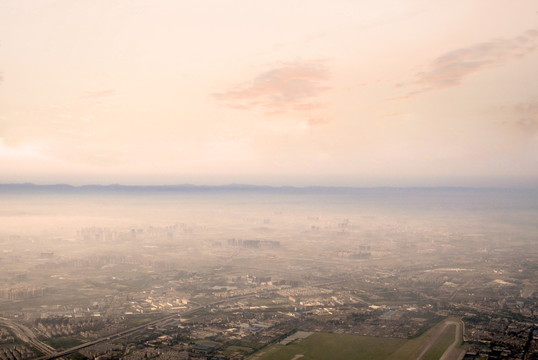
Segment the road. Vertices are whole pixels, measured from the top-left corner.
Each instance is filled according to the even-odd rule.
[[[16,323],[8,319],[4,318],[0,318],[0,325],[8,328],[12,330],[15,336],[25,343],[36,349],[44,354],[52,354],[56,350],[47,344],[40,341],[33,332],[32,330],[21,324]]]

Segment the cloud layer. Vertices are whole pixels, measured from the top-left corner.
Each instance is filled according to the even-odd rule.
[[[310,61],[304,62],[283,63],[278,66],[255,77],[252,81],[222,93],[212,94],[222,105],[238,109],[247,109],[260,108],[264,109],[270,114],[274,114],[292,111],[308,111],[321,108],[325,106],[318,100],[319,95],[330,88],[324,84],[330,79],[329,71],[324,61]]]

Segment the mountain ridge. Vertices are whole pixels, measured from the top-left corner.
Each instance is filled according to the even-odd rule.
[[[477,191],[496,190],[500,191],[529,190],[537,190],[535,189],[499,187],[475,187],[453,186],[411,186],[407,187],[387,186],[372,186],[368,187],[350,186],[332,186],[322,185],[294,186],[290,185],[280,186],[241,184],[236,183],[220,185],[200,185],[192,184],[162,185],[134,185],[112,184],[105,185],[99,184],[74,185],[61,183],[57,184],[12,183],[0,183],[0,191],[44,191],[84,192],[101,191],[110,192],[153,191],[157,192],[162,191],[169,191],[173,192],[186,191],[299,191],[397,191],[467,191]]]

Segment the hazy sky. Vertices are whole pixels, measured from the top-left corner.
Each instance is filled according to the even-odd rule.
[[[538,182],[538,2],[534,0],[366,1],[266,0],[143,0],[0,0],[0,182],[167,184],[193,183],[202,184],[248,183],[259,184],[390,186],[427,185],[531,185]]]

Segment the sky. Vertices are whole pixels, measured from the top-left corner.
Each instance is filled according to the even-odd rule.
[[[475,0],[344,1],[290,0],[91,0],[0,0],[0,183],[139,184],[231,184],[369,186],[536,186],[538,182],[538,5],[536,1]]]

